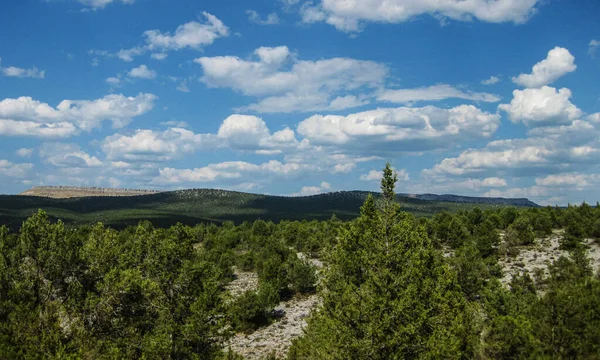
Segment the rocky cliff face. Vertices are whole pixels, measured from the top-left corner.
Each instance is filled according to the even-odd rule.
[[[161,191],[151,190],[125,189],[111,188],[87,187],[60,186],[44,186],[40,187],[35,187],[20,194],[20,195],[45,197],[52,198],[69,198],[107,196],[111,197],[126,196],[138,196],[158,193]]]

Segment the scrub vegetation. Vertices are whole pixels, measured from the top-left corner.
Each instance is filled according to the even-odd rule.
[[[229,345],[233,339],[282,323],[281,304],[319,297],[301,335],[293,340],[288,351],[264,356],[297,359],[547,359],[600,358],[600,280],[589,258],[589,248],[600,241],[600,208],[585,204],[566,208],[466,207],[436,211],[432,217],[417,217],[405,210],[395,193],[396,176],[388,164],[383,173],[380,197],[365,193],[358,217],[347,221],[336,216],[317,220],[260,220],[237,222],[178,224],[165,228],[147,221],[117,229],[98,223],[71,227],[40,210],[18,225],[0,226],[0,359],[111,359],[134,358],[157,359],[241,359]],[[537,246],[548,236],[557,236],[562,256],[548,262],[546,271],[528,271],[526,266],[504,283],[504,263]],[[234,294],[228,288],[240,272],[255,274],[253,286]],[[81,203],[65,201],[69,214],[84,208]]]

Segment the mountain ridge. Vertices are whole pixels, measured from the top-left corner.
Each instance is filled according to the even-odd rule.
[[[60,199],[61,198],[97,197],[104,196],[108,197],[123,196],[140,196],[181,191],[226,191],[232,193],[246,194],[287,198],[307,198],[329,194],[344,193],[369,193],[376,194],[374,192],[359,190],[337,191],[311,195],[301,196],[272,195],[266,194],[206,188],[192,189],[187,189],[167,191],[144,189],[110,188],[66,186],[39,186],[27,190],[17,195],[30,196],[35,196]],[[481,197],[450,194],[438,194],[428,193],[422,194],[400,193],[397,196],[422,200],[462,203],[496,204],[520,206],[526,206],[539,207],[539,205],[526,198]],[[68,195],[74,193],[77,195]]]
[[[264,195],[224,190],[206,189],[189,189],[140,195],[118,196],[99,196],[56,198],[27,195],[0,195],[0,225],[4,224],[14,229],[18,229],[24,220],[42,208],[54,220],[60,219],[66,224],[72,226],[90,225],[99,222],[117,228],[122,228],[132,225],[136,225],[139,221],[148,220],[158,227],[169,227],[179,222],[188,225],[194,225],[201,222],[221,223],[228,220],[238,223],[260,219],[269,221],[298,220],[327,220],[334,214],[342,220],[351,220],[358,216],[362,205],[370,193],[377,198],[381,195],[375,192],[357,191],[334,192],[302,197]],[[534,203],[524,199],[476,198],[453,196],[449,197],[425,195],[429,200],[398,194],[397,200],[405,211],[419,217],[430,217],[442,211],[454,212],[459,210],[477,207],[484,209],[492,209],[504,206],[531,207],[539,207]]]

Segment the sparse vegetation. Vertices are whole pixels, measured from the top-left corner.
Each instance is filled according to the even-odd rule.
[[[491,359],[537,358],[600,358],[600,281],[589,259],[591,253],[598,264],[598,251],[587,251],[599,234],[600,208],[585,205],[563,208],[482,208],[467,206],[420,219],[409,213],[396,201],[393,172],[385,171],[381,197],[366,196],[358,218],[345,222],[336,216],[324,220],[235,222],[182,224],[160,229],[147,220],[117,231],[100,223],[69,227],[40,210],[17,227],[0,226],[0,358],[240,358],[228,350],[233,337],[255,339],[294,322],[293,344],[287,355],[289,359],[404,358],[468,358]],[[285,318],[286,303],[320,307],[308,319],[304,336],[299,329],[304,317]],[[253,275],[254,287],[236,293],[228,291],[236,269]],[[214,203],[222,196],[226,207],[250,194],[229,198],[229,192],[214,192]],[[287,346],[263,349],[262,356],[284,356]],[[84,204],[73,199],[61,203],[72,213]],[[200,202],[183,201],[176,210],[207,203],[205,195]],[[325,265],[317,271],[313,264],[317,260]],[[109,202],[97,205],[96,210],[109,206]],[[114,199],[113,206],[125,199]],[[544,254],[544,246],[553,250]],[[308,314],[307,308],[297,313]]]

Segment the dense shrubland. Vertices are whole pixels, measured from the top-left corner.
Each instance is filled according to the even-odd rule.
[[[429,219],[412,217],[394,202],[395,177],[388,167],[384,173],[381,199],[367,198],[359,218],[345,223],[334,217],[327,221],[283,221],[277,224],[263,221],[187,226],[177,225],[167,229],[154,228],[148,221],[118,232],[101,224],[67,230],[62,222],[52,222],[42,210],[25,221],[17,233],[0,226],[0,358],[153,358],[203,359],[235,357],[225,351],[228,339],[236,332],[251,332],[276,320],[275,306],[281,301],[316,292],[323,298],[323,305],[310,317],[305,335],[295,341],[288,355],[292,359],[401,359],[422,358],[539,359],[600,358],[600,282],[586,256],[585,237],[600,240],[600,208],[583,204],[577,207],[482,210],[477,208],[453,213],[442,212]],[[564,229],[560,246],[571,253],[569,258],[562,257],[549,266],[549,275],[525,273],[514,277],[508,287],[499,282],[502,272],[498,259],[515,256],[520,248],[534,244],[536,238],[547,236],[557,229]],[[258,273],[258,287],[233,298],[224,287],[234,278],[234,269]],[[319,275],[305,258],[318,258],[326,264]]]

